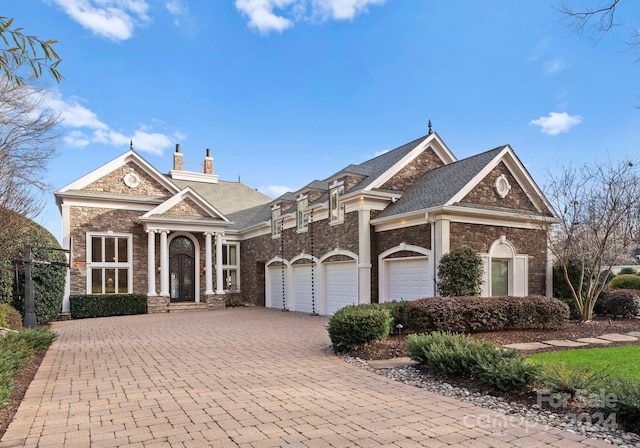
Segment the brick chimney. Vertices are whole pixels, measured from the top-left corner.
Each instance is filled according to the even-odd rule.
[[[206,150],[206,155],[204,161],[204,174],[207,174],[212,175],[213,173],[213,158],[211,155],[211,151],[208,147]]]
[[[180,151],[180,144],[176,144],[176,148],[173,157],[173,170],[179,171],[183,171],[183,155]]]

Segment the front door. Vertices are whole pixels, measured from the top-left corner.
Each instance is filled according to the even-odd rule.
[[[171,241],[169,249],[170,261],[170,297],[172,302],[189,301],[195,301],[195,250],[193,242],[187,237],[183,236],[178,236]]]

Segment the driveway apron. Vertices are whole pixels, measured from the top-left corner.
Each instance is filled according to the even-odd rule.
[[[611,445],[494,412],[406,385],[347,364],[332,353],[326,329],[328,318],[257,308],[239,308],[220,311],[143,315],[65,321],[51,325],[60,336],[49,349],[10,426],[0,442],[0,447],[277,447],[380,447],[463,446],[473,447],[540,446],[570,447]]]

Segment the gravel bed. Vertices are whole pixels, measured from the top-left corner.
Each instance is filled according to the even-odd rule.
[[[588,422],[560,412],[556,413],[542,408],[536,404],[528,406],[515,402],[509,402],[503,398],[471,391],[463,387],[457,387],[414,367],[402,367],[382,369],[374,369],[363,359],[346,356],[342,357],[346,362],[396,381],[422,388],[434,393],[453,398],[502,413],[509,417],[505,422],[531,422],[568,431],[572,433],[603,441],[621,447],[640,448],[640,435],[615,429],[610,425],[592,424]],[[598,416],[594,416],[594,420],[603,420]]]

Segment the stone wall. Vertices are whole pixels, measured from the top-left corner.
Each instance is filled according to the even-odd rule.
[[[132,194],[149,196],[154,197],[167,197],[171,196],[163,186],[135,164],[129,163],[119,168],[118,168],[87,186],[83,189],[89,191],[96,191],[125,194]],[[134,188],[130,188],[124,184],[123,179],[125,175],[132,172],[140,178],[140,184]]]
[[[481,253],[487,253],[492,243],[504,235],[515,247],[517,254],[527,254],[529,259],[528,263],[529,273],[529,295],[546,295],[547,243],[546,231],[538,230],[462,223],[452,222],[450,228],[451,237],[450,244],[451,249],[465,245]]]
[[[484,205],[534,212],[536,209],[534,205],[503,162],[500,162],[479,184],[460,201],[462,203]],[[495,182],[500,175],[504,175],[510,184],[511,188],[506,197],[501,198],[496,189]]]
[[[405,191],[410,187],[420,178],[429,171],[444,165],[442,161],[430,146],[420,154],[412,161],[405,166],[396,174],[382,185],[381,189],[387,189],[399,191]]]

